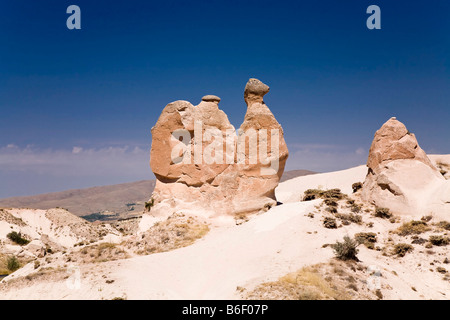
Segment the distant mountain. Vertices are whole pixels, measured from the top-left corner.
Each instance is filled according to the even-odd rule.
[[[0,200],[0,207],[26,208],[37,209],[46,209],[59,207],[67,209],[72,213],[78,216],[82,216],[94,214],[113,215],[120,216],[127,215],[131,215],[134,211],[138,212],[143,210],[145,201],[149,199],[155,186],[155,180],[143,180],[141,181],[105,186],[77,189],[31,196],[15,197]]]
[[[290,170],[292,171],[287,171],[283,173],[283,175],[280,180],[280,182],[283,182],[287,180],[295,178],[300,176],[304,176],[318,173],[316,172],[315,172],[307,170]]]
[[[99,220],[114,220],[131,216],[142,213],[145,203],[150,197],[155,185],[156,180],[144,180],[140,181],[113,185],[70,190],[31,196],[13,197],[0,200],[0,207],[9,208],[14,208],[47,209],[60,207],[68,210],[75,215],[80,216],[92,221]],[[316,173],[308,170],[292,170],[284,173],[280,181],[285,181],[297,177]]]

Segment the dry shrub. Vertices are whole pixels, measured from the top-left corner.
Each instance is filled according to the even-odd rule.
[[[393,254],[395,254],[400,257],[404,257],[406,254],[407,253],[413,251],[413,249],[414,249],[412,245],[403,243],[398,243],[400,244],[396,244],[393,249]]]
[[[30,258],[22,257],[17,257],[12,255],[2,254],[0,252],[0,275],[6,275],[11,273],[15,271],[24,266],[32,260]]]
[[[349,214],[336,214],[336,217],[341,220],[344,225],[348,225],[352,223],[361,224],[362,222],[362,218],[361,216],[356,214],[351,213]]]
[[[419,221],[413,220],[405,223],[396,230],[396,232],[401,236],[405,236],[415,234],[420,234],[430,230],[426,222],[422,221]]]
[[[370,249],[374,249],[375,248],[374,243],[378,242],[377,241],[377,237],[375,233],[371,232],[366,233],[363,232],[355,234],[355,239],[358,243],[363,244],[368,248]]]
[[[362,207],[363,206],[355,203],[352,203],[350,206],[351,210],[353,213],[357,213],[361,212]]]
[[[255,299],[284,300],[344,300],[349,298],[343,291],[339,290],[323,278],[316,268],[312,267],[305,267],[298,271],[287,275],[275,281],[262,284],[258,286],[251,292],[247,294],[245,298],[253,300]]]
[[[355,193],[359,190],[362,189],[363,185],[361,182],[355,182],[357,183],[353,183],[352,186],[353,193]]]
[[[323,223],[324,227],[327,228],[332,229],[336,229],[337,227],[336,219],[329,217],[325,217]]]
[[[168,218],[167,220],[157,223],[142,235],[141,239],[132,243],[127,244],[131,247],[137,248],[136,253],[139,254],[149,254],[168,251],[187,246],[193,244],[196,240],[205,236],[209,231],[209,226],[197,218],[180,213],[175,213]]]
[[[12,279],[7,282],[3,284],[3,289],[7,290],[23,288],[29,287],[32,283],[37,282],[41,283],[45,281],[52,282],[59,282],[67,279],[70,275],[66,269],[60,267],[56,268],[50,267],[41,268],[34,272],[27,275],[23,277],[19,277]]]
[[[120,245],[112,243],[105,242],[99,244],[87,246],[78,252],[78,255],[81,255],[81,261],[85,263],[94,263],[110,261],[125,259],[129,257],[127,253]]]
[[[439,228],[440,228],[444,229],[448,231],[450,231],[450,222],[446,221],[441,221],[436,224]]]
[[[365,300],[378,299],[374,291],[367,290],[366,281],[370,275],[367,267],[360,263],[351,260],[347,261],[341,261],[336,259],[332,259],[327,263],[321,263],[303,268],[295,272],[290,273],[285,276],[281,277],[275,281],[263,283],[250,290],[239,290],[243,299],[258,300],[348,300],[352,299],[359,300]]]
[[[343,240],[345,240],[342,242],[336,241],[336,243],[329,246],[333,249],[336,256],[339,260],[352,260],[359,261],[356,255],[358,252],[357,246],[360,244],[356,241],[347,236],[344,236]]]
[[[338,204],[335,200],[331,199],[328,199],[328,198],[324,200],[324,202],[327,206],[332,207],[337,207],[338,205]]]
[[[14,242],[15,243],[22,246],[26,245],[31,241],[27,239],[21,236],[23,235],[19,232],[18,234],[16,231],[13,231],[7,234],[7,238]]]
[[[429,242],[434,245],[437,246],[444,246],[449,244],[450,240],[448,237],[445,237],[441,235],[431,235],[429,238]]]
[[[378,207],[375,210],[375,217],[384,218],[388,219],[392,217],[392,214],[388,208],[384,208]]]
[[[336,188],[336,189],[323,190],[319,189],[309,189],[304,192],[303,202],[304,201],[308,201],[318,199],[340,200],[346,197],[346,195],[342,193],[341,194],[341,190]]]

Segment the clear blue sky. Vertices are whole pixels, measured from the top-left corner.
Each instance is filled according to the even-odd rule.
[[[417,135],[421,148],[430,153],[450,153],[450,2],[446,0],[420,1],[365,0],[251,1],[163,1],[1,0],[0,8],[0,197],[31,194],[152,178],[148,162],[151,139],[150,130],[166,103],[181,99],[197,104],[203,95],[214,94],[222,98],[220,105],[236,128],[241,124],[246,108],[243,98],[243,90],[248,78],[257,77],[272,88],[264,99],[283,127],[291,155],[287,168],[323,171],[342,169],[364,163],[375,131],[393,115]],[[81,8],[81,30],[68,30],[66,8],[74,3]],[[381,30],[368,30],[366,8],[374,3],[381,8]]]

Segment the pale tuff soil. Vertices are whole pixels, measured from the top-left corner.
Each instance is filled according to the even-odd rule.
[[[126,259],[133,256],[168,251],[190,245],[209,231],[208,225],[204,222],[200,222],[197,218],[178,213],[171,216],[166,220],[157,223],[145,232],[136,235],[139,229],[139,218],[116,222],[111,226],[105,223],[90,224],[80,219],[83,224],[75,228],[77,235],[83,234],[82,241],[77,242],[71,247],[64,247],[55,243],[53,249],[41,256],[32,256],[32,252],[27,252],[26,258],[22,255],[18,260],[22,267],[0,284],[0,290],[4,291],[17,290],[26,290],[31,287],[50,286],[57,283],[72,287],[70,284],[74,282],[74,271],[83,275],[84,280],[91,274],[93,283],[97,283],[96,278],[99,272],[107,271],[103,267],[106,262]],[[0,274],[10,273],[7,267],[7,259],[14,254],[8,253],[0,253]],[[79,218],[72,216],[64,221],[64,214],[58,217],[57,224],[72,226],[79,222]],[[27,246],[17,246],[8,239],[3,241],[0,247],[4,252],[11,247],[19,247],[20,253],[26,252]],[[23,227],[31,228],[21,220],[10,215],[8,210],[0,212],[12,222],[16,222]],[[57,220],[53,217],[54,211],[47,212],[38,212],[41,216],[50,217],[51,221]],[[122,234],[119,242],[117,235],[103,234],[106,230],[118,232]],[[105,241],[104,238],[116,240],[116,243]],[[115,281],[106,279],[106,284],[111,284]],[[25,238],[32,238],[24,233],[20,234]],[[93,239],[92,234],[97,234],[97,240]],[[26,214],[30,215],[30,210],[26,210]],[[107,277],[103,273],[101,279]],[[86,225],[92,228],[86,229]]]
[[[42,257],[27,256],[31,261],[0,283],[0,298],[5,299],[214,299],[450,299],[449,252],[450,244],[445,243],[450,234],[447,225],[435,217],[413,217],[407,216],[377,217],[373,206],[362,203],[358,192],[352,193],[352,183],[365,181],[366,168],[362,166],[343,171],[296,178],[282,183],[277,189],[277,198],[284,203],[260,215],[227,220],[206,221],[180,213],[160,222],[145,232],[139,232],[139,219],[113,224],[75,224],[73,228],[45,227],[42,232],[49,231],[53,242],[72,243]],[[367,238],[376,241],[358,245],[357,261],[341,261],[336,259],[331,245],[347,236],[352,237],[363,232]],[[11,254],[15,246],[5,238],[5,232],[11,230],[11,225],[17,230],[30,230],[39,235],[39,228],[28,226],[32,221],[30,212],[20,216],[16,211],[7,210],[15,217],[8,216],[10,220],[1,234],[3,253]],[[321,199],[301,201],[306,190],[312,188],[328,189],[338,188],[347,195],[333,201]],[[20,223],[19,218],[27,225],[19,227]],[[105,233],[99,241],[101,232]]]
[[[450,257],[447,246],[450,242],[450,223],[445,221],[434,221],[433,217],[427,215],[418,221],[403,217],[393,216],[389,218],[375,217],[375,208],[361,204],[357,193],[337,201],[336,213],[330,212],[334,206],[327,206],[325,200],[306,215],[309,219],[322,221],[324,227],[333,232],[339,232],[339,229],[348,229],[343,234],[356,238],[369,239],[369,241],[362,241],[358,248],[360,252],[357,256],[359,261],[341,261],[335,258],[325,262],[305,267],[274,280],[262,283],[250,288],[238,288],[241,297],[247,299],[335,299],[339,300],[356,299],[446,299],[450,296]],[[409,245],[411,250],[405,253],[398,249],[404,247],[403,243]],[[330,243],[324,243],[322,249],[331,249]],[[436,291],[430,297],[433,285]],[[311,235],[321,233],[314,230]],[[368,254],[367,260],[361,257]],[[405,291],[400,293],[402,286]]]

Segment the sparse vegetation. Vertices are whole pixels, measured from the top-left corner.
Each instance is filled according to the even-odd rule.
[[[154,198],[152,198],[148,201],[144,203],[146,204],[144,206],[146,211],[150,211],[151,209],[154,205]]]
[[[432,235],[429,237],[429,241],[432,245],[439,246],[444,246],[449,244],[450,243],[450,239],[441,235]]]
[[[447,273],[447,270],[445,268],[441,267],[437,267],[436,270],[438,272],[443,274]]]
[[[351,260],[347,261],[343,261],[332,259],[328,262],[309,266],[288,274],[275,281],[263,283],[259,285],[254,289],[250,291],[240,288],[241,297],[245,299],[256,300],[341,300],[358,299],[368,300],[379,299],[376,292],[367,290],[366,282],[369,276],[367,268],[360,263]]]
[[[75,255],[69,258],[74,262],[73,258],[77,259],[77,255],[80,259],[79,260],[84,263],[98,263],[128,258],[129,256],[122,246],[114,243],[105,242],[99,244],[89,245],[84,247]]]
[[[357,213],[361,212],[361,210],[362,206],[358,204],[354,203],[353,202],[350,206],[351,210],[353,213]]]
[[[412,220],[412,221],[404,223],[395,231],[401,236],[405,236],[415,234],[415,235],[423,233],[430,230],[426,222],[417,220]]]
[[[251,292],[246,294],[246,299],[281,300],[346,300],[350,298],[346,293],[345,290],[340,290],[321,275],[317,267],[313,266],[311,267],[306,267],[296,272],[291,273],[275,281],[261,284]]]
[[[415,236],[416,237],[413,237],[412,245],[413,244],[417,244],[422,245],[427,242],[425,239]]]
[[[326,211],[330,213],[334,214],[338,212],[336,207],[328,206],[329,207],[325,208],[325,212]]]
[[[373,250],[374,248],[375,250],[375,245],[374,245],[377,241],[377,237],[375,233],[371,232],[366,233],[363,232],[355,234],[355,239],[358,243],[363,244],[368,248]]]
[[[383,299],[383,296],[380,290],[378,288],[375,292],[375,293],[379,300],[380,298],[380,300]]]
[[[21,233],[20,232],[18,233],[15,231],[13,231],[7,234],[7,238],[9,239],[15,243],[22,246],[28,244],[30,241],[22,237]]]
[[[309,189],[304,192],[303,202],[304,201],[308,201],[317,199],[321,199],[340,200],[347,196],[343,193],[342,194],[340,189],[335,188],[335,189],[324,190],[318,189]]]
[[[392,217],[392,214],[388,208],[377,207],[375,210],[375,217],[383,218],[388,219]]]
[[[351,213],[349,214],[339,214],[339,213],[335,215],[337,218],[341,220],[344,225],[348,225],[351,223],[361,224],[362,222],[362,217],[359,215]]]
[[[439,163],[436,163],[437,168],[439,169],[442,176],[446,177],[446,175],[450,169],[450,165],[449,165],[441,162],[437,162]]]
[[[11,256],[7,258],[7,269],[12,272],[13,272],[19,269],[21,266],[18,260],[15,256]]]
[[[436,224],[439,228],[440,228],[444,229],[448,231],[450,231],[450,222],[446,221],[441,221]]]
[[[327,206],[332,207],[337,207],[338,205],[338,203],[333,199],[328,198],[324,200],[324,202]]]
[[[352,186],[353,193],[355,193],[359,190],[362,189],[363,185],[361,182],[355,182],[357,183],[353,183]]]
[[[66,269],[60,267],[56,268],[50,267],[44,267],[34,272],[29,274],[24,277],[20,277],[16,279],[10,280],[7,285],[8,286],[12,285],[16,287],[20,286],[20,283],[24,284],[29,287],[30,282],[37,281],[44,281],[48,280],[57,281],[61,281],[65,279],[69,276]]]
[[[319,189],[309,189],[304,192],[304,196],[302,200],[303,201],[309,201],[321,198],[323,194],[324,191]]]
[[[342,243],[338,241],[334,244],[330,245],[334,251],[336,258],[340,259],[341,260],[352,260],[359,261],[356,255],[357,255],[358,251],[357,246],[359,245],[357,241],[354,240],[347,236],[344,236],[343,241]]]
[[[127,242],[128,249],[136,250],[136,254],[142,254],[142,255],[168,251],[178,248],[184,247],[193,244],[196,240],[201,238],[209,232],[209,226],[205,223],[192,216],[188,216],[182,213],[175,213],[166,220],[157,223],[141,236],[143,237],[137,241],[131,241]]]
[[[323,223],[324,227],[330,229],[336,229],[337,227],[336,219],[334,218],[329,217],[325,217]]]
[[[399,257],[403,257],[407,254],[406,253],[413,251],[413,249],[414,249],[412,245],[404,243],[400,243],[395,245],[393,250],[393,254],[395,254]]]

